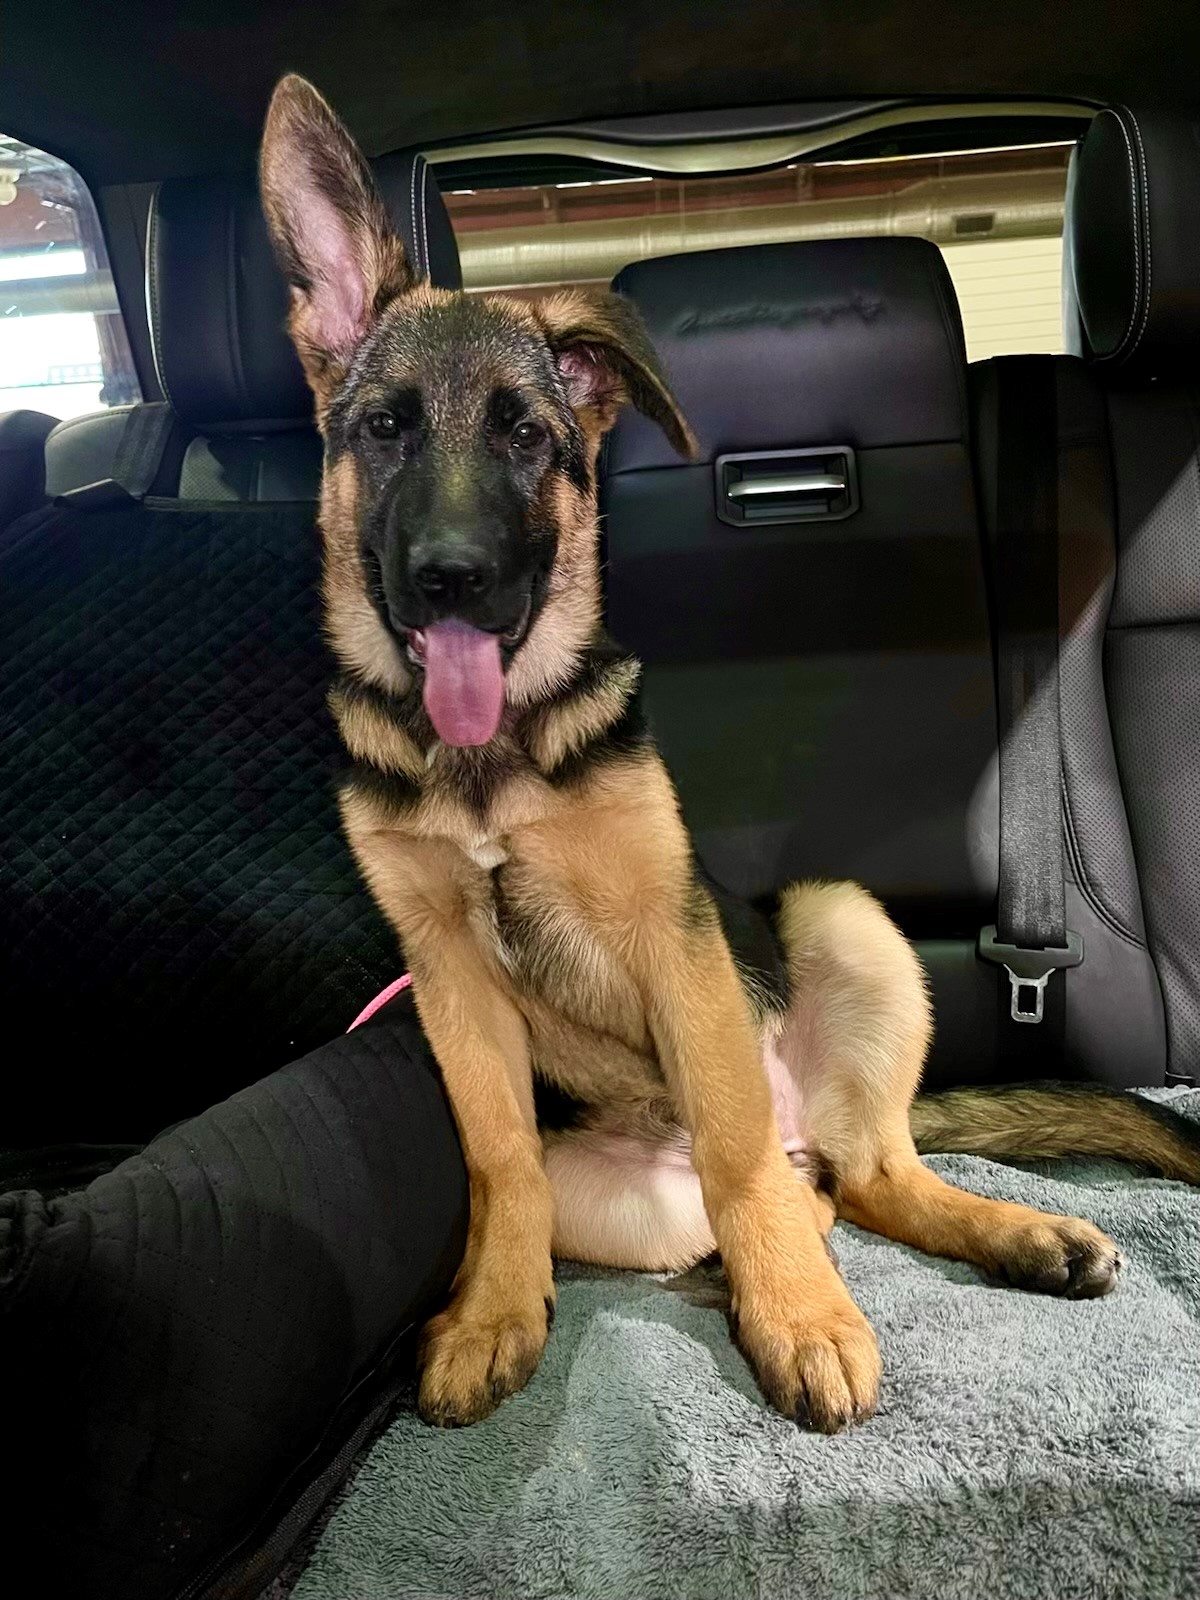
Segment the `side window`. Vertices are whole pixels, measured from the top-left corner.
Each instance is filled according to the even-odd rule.
[[[138,401],[140,393],[93,200],[77,173],[62,161],[0,134],[0,412],[29,408],[63,419],[103,407]]]
[[[1061,234],[1069,142],[945,154],[799,161],[768,170],[700,178],[620,175],[613,169],[558,166],[569,181],[513,183],[511,158],[495,180],[482,162],[469,174],[472,188],[461,187],[462,168],[439,175],[459,242],[466,288],[533,294],[570,283],[605,284],[624,265],[638,259],[694,249],[841,236],[920,235],[940,246],[961,304],[969,358],[974,361],[1006,353],[1061,352]]]

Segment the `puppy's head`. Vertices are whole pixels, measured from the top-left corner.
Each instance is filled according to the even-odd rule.
[[[441,291],[416,278],[359,150],[322,98],[302,78],[287,77],[277,86],[268,117],[260,164],[264,205],[278,256],[291,287],[290,330],[312,388],[327,453],[321,515],[327,543],[326,591],[331,633],[343,663],[370,681],[401,690],[416,676],[437,733],[450,745],[486,744],[498,729],[506,702],[529,702],[566,678],[596,624],[595,467],[600,441],[626,402],[657,420],[683,454],[693,443],[635,310],[617,295],[562,294],[539,305]]]

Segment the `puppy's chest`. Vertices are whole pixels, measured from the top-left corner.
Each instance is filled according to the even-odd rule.
[[[471,842],[461,847],[486,880],[483,901],[473,920],[476,935],[511,986],[519,1003],[525,999],[540,1012],[547,1009],[570,1022],[620,1038],[636,1048],[645,1041],[645,1024],[637,991],[621,963],[602,945],[580,904],[521,855],[519,841],[504,836]]]

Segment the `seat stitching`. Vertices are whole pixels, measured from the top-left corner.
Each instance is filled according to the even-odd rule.
[[[117,1331],[127,1316],[134,1298],[146,1298],[145,1292],[137,1287],[135,1265],[141,1253],[143,1241],[143,1218],[137,1182],[128,1172],[120,1176],[133,1202],[126,1212],[133,1211],[133,1235],[128,1254],[129,1269],[125,1274],[118,1302],[111,1310],[101,1332],[91,1328],[90,1353],[77,1369],[76,1377],[85,1381],[96,1368],[102,1352],[118,1342]],[[92,1214],[103,1222],[112,1214],[93,1205]],[[96,1276],[94,1248],[88,1263],[88,1277]],[[94,1243],[97,1236],[93,1230],[90,1242]]]
[[[1189,629],[1200,626],[1200,613],[1193,615],[1158,617],[1141,617],[1127,622],[1109,623],[1107,631],[1114,633],[1135,633],[1141,630],[1182,628]]]
[[[1117,122],[1125,145],[1130,178],[1131,205],[1133,218],[1135,291],[1133,308],[1121,339],[1112,351],[1093,357],[1098,362],[1113,361],[1122,356],[1133,332],[1141,302],[1141,230],[1138,200],[1138,184],[1132,146],[1127,129],[1119,116],[1111,108],[1107,108],[1098,115],[1112,115]]]
[[[946,270],[939,253],[936,266],[933,257],[925,256],[927,273],[935,294],[944,331],[954,365],[960,410],[960,421],[965,431],[969,424],[969,401],[967,392],[965,366],[961,341],[961,331],[958,339],[954,338],[955,326],[950,304],[946,292],[946,279],[942,275]]]
[[[422,268],[420,241],[417,224],[417,202],[416,191],[419,157],[415,157],[412,165],[410,177],[410,194],[409,223],[412,235],[415,264],[418,278],[426,276]]]
[[[1143,235],[1146,270],[1146,289],[1140,327],[1128,354],[1132,356],[1139,346],[1148,326],[1152,296],[1152,252],[1150,236],[1150,224],[1148,174],[1143,142],[1136,116],[1129,107],[1123,107],[1125,114],[1128,118],[1138,145],[1139,160],[1141,171],[1141,196],[1143,219]]]
[[[161,184],[156,187],[150,203],[147,237],[148,274],[147,281],[149,309],[152,338],[152,349],[156,374],[165,399],[174,407],[160,354],[162,346],[156,240],[158,227],[158,214]]]
[[[1127,928],[1118,914],[1107,905],[1089,878],[1082,850],[1079,843],[1072,811],[1069,789],[1064,768],[1062,783],[1062,813],[1069,854],[1075,870],[1079,889],[1098,916],[1113,932],[1139,950],[1145,950],[1145,943],[1131,929]]]
[[[427,202],[429,181],[429,169],[428,164],[423,157],[418,157],[421,167],[422,174],[421,195],[421,221],[422,243],[426,268],[426,276],[432,279],[431,256],[429,242],[427,209]]]
[[[418,276],[420,276],[419,243],[415,223],[415,183],[416,173],[415,160],[410,171],[410,190],[408,226],[412,241],[413,265]]]

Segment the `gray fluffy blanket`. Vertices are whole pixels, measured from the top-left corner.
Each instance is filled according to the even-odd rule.
[[[562,1269],[557,1320],[541,1368],[527,1389],[484,1424],[458,1432],[433,1431],[405,1412],[375,1444],[294,1587],[295,1600],[723,1600],[891,1600],[902,1595],[940,1600],[1177,1600],[1200,1595],[1200,1192],[1138,1175],[1118,1164],[1010,1166],[960,1156],[930,1161],[941,1174],[975,1192],[1093,1218],[1125,1247],[1129,1264],[1116,1293],[1098,1302],[1068,1303],[994,1287],[969,1267],[936,1260],[840,1224],[834,1235],[844,1275],[878,1331],[887,1370],[881,1410],[870,1423],[833,1439],[806,1434],[767,1409],[727,1334],[720,1272],[709,1267],[675,1280]],[[1200,1118],[1200,1091],[1172,1101]]]

